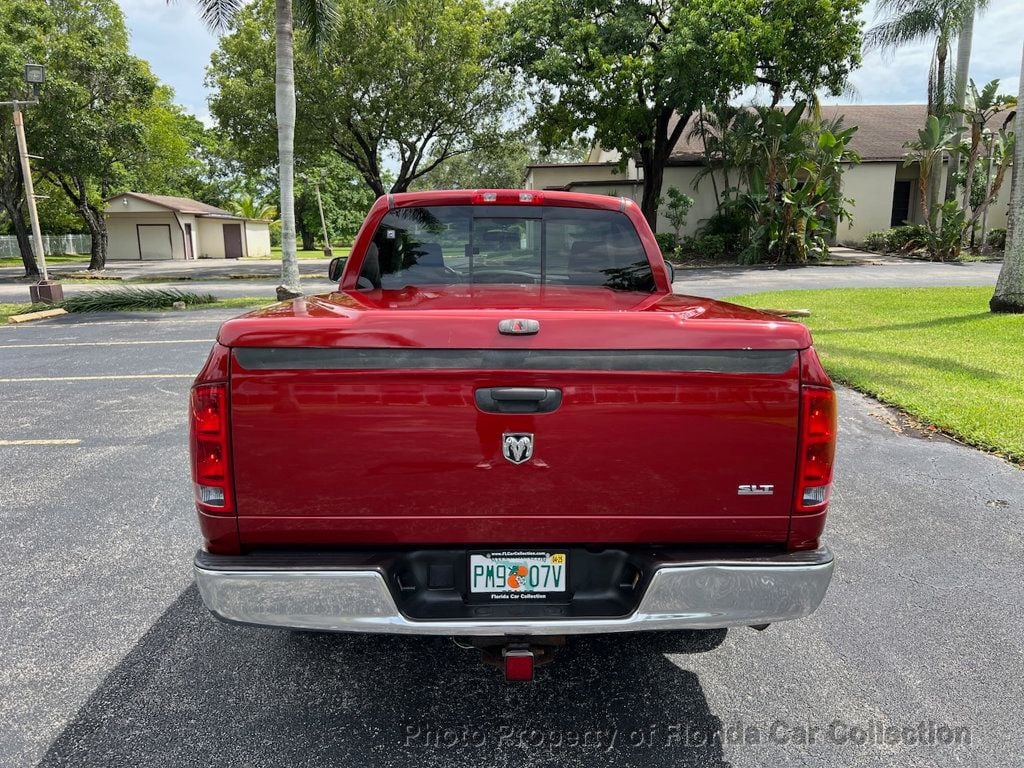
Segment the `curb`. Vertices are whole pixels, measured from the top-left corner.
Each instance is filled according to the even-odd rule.
[[[68,314],[67,310],[60,308],[45,310],[17,315],[8,316],[8,323],[12,323],[17,324],[59,316]]]

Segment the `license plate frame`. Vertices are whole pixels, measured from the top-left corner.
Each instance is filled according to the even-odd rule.
[[[566,601],[569,597],[569,562],[568,552],[564,550],[507,550],[472,551],[467,558],[467,599],[472,602],[539,602]],[[514,587],[508,584],[510,574],[520,586]],[[489,565],[494,569],[490,574],[486,570]],[[524,567],[527,573],[520,573]]]

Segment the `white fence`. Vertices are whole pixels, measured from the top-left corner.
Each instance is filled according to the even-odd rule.
[[[79,234],[70,234],[66,235],[43,235],[45,255],[60,254],[86,254],[90,252],[91,244],[91,239],[89,235]],[[17,238],[13,235],[0,236],[0,258],[21,257],[17,242]]]

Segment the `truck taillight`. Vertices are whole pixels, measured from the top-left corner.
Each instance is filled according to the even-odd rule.
[[[801,437],[797,489],[795,508],[798,513],[818,512],[826,507],[830,498],[835,450],[837,417],[835,393],[831,388],[803,385],[802,392]]]
[[[480,189],[475,191],[472,199],[474,204],[530,204],[539,205],[543,203],[543,192],[528,190],[514,190]]]
[[[200,510],[213,513],[233,513],[233,501],[228,433],[228,400],[226,384],[196,385],[191,391],[190,408],[190,442],[193,480],[197,505]]]

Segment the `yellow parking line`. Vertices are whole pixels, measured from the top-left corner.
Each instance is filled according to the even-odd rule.
[[[178,379],[194,379],[196,374],[138,374],[136,375],[98,375],[55,377],[0,378],[0,383],[62,382],[85,381],[126,380],[165,379],[171,378]]]
[[[14,344],[0,345],[0,349],[44,348],[55,347],[94,347],[117,346],[148,345],[175,344],[200,343],[205,344],[213,344],[213,339],[208,338],[204,339],[147,340],[139,341],[117,341],[95,342],[63,342],[28,344]]]
[[[21,440],[0,440],[0,446],[41,446],[64,445],[76,445],[82,442],[80,439],[25,439]]]

